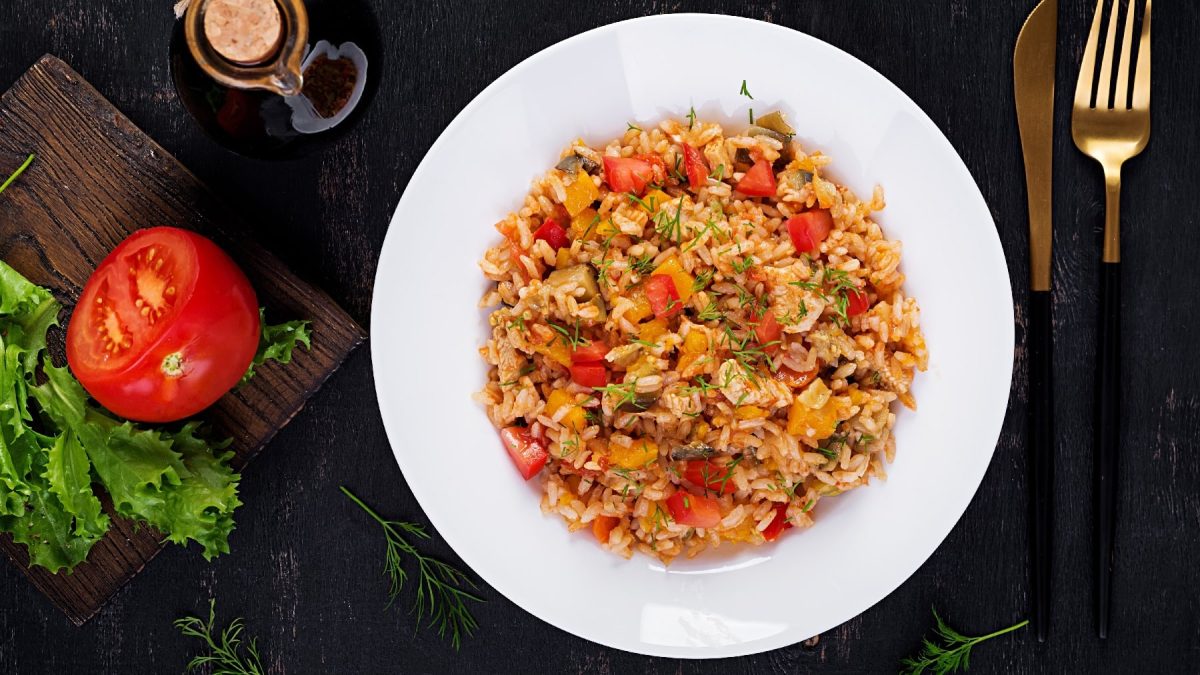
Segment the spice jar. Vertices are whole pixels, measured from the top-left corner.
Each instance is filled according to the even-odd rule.
[[[177,92],[187,109],[213,139],[242,154],[263,157],[285,157],[303,153],[328,143],[352,125],[373,92],[378,70],[377,27],[371,12],[361,0],[190,0],[174,34],[171,47],[172,73]]]

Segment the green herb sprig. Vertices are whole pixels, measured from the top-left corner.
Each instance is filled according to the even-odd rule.
[[[935,637],[941,643],[925,638],[919,654],[915,657],[904,658],[901,662],[901,675],[921,675],[927,671],[937,675],[943,675],[969,669],[969,656],[972,648],[982,642],[1019,629],[1027,625],[1029,621],[1025,620],[1003,629],[978,637],[967,637],[947,625],[934,609],[933,614],[936,622]]]
[[[389,577],[388,606],[399,596],[409,576],[404,566],[405,556],[416,561],[418,572],[416,599],[411,611],[416,614],[418,625],[427,617],[426,626],[436,626],[439,637],[444,638],[448,635],[452,646],[459,650],[463,636],[469,637],[479,626],[468,606],[467,601],[484,602],[481,598],[465,589],[478,589],[477,585],[461,571],[445,563],[422,554],[405,538],[405,534],[426,540],[431,538],[423,526],[414,523],[386,520],[342,485],[340,490],[383,528],[386,541],[386,557],[384,572]]]
[[[242,638],[244,627],[242,618],[236,618],[217,634],[215,618],[215,599],[211,599],[208,621],[192,616],[176,620],[173,625],[186,637],[193,637],[201,640],[207,646],[208,654],[196,656],[186,665],[186,673],[209,665],[212,675],[261,675],[265,672],[257,646],[257,639],[253,638],[243,645]]]
[[[2,193],[31,165],[35,158],[35,154],[30,154],[18,168],[5,180],[0,185],[0,193]]]

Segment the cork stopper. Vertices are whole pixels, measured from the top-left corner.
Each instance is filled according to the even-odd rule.
[[[248,65],[261,63],[268,60],[277,52],[284,37],[283,22],[279,8],[274,0],[210,0],[205,7],[203,24],[205,37],[214,51],[222,57],[234,63]]]

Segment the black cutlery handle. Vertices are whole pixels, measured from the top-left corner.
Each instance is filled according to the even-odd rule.
[[[1029,398],[1028,402],[1029,442],[1028,446],[1031,488],[1031,515],[1030,550],[1032,585],[1034,602],[1033,617],[1038,640],[1045,643],[1048,632],[1050,604],[1050,584],[1052,565],[1053,500],[1053,480],[1055,451],[1053,415],[1054,400],[1053,389],[1052,356],[1053,350],[1051,293],[1047,291],[1031,291],[1027,335],[1027,346],[1029,358]]]
[[[1096,400],[1094,430],[1095,550],[1094,554],[1096,591],[1097,633],[1102,640],[1107,637],[1109,626],[1112,567],[1116,517],[1118,455],[1120,439],[1121,345],[1120,334],[1120,263],[1103,262],[1102,267],[1099,325],[1097,348]]]

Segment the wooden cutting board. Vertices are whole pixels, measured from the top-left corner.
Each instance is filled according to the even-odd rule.
[[[8,176],[30,152],[38,155],[34,164],[0,198],[0,258],[36,283],[48,287],[70,309],[95,266],[132,231],[150,226],[171,225],[193,229],[213,238],[243,267],[273,322],[302,318],[313,321],[312,351],[297,349],[290,365],[266,364],[248,383],[234,390],[202,415],[221,436],[232,437],[237,466],[242,466],[285,425],[365,337],[365,333],[330,297],[291,274],[281,262],[243,234],[251,229],[181,164],[135,126],[64,62],[47,54],[0,97],[0,175]],[[0,535],[0,545],[33,583],[78,626],[89,619],[161,550],[161,534],[115,516],[106,502],[113,527],[72,574],[51,574],[40,568],[28,568],[25,548]],[[238,546],[236,529],[230,541],[235,555]]]

